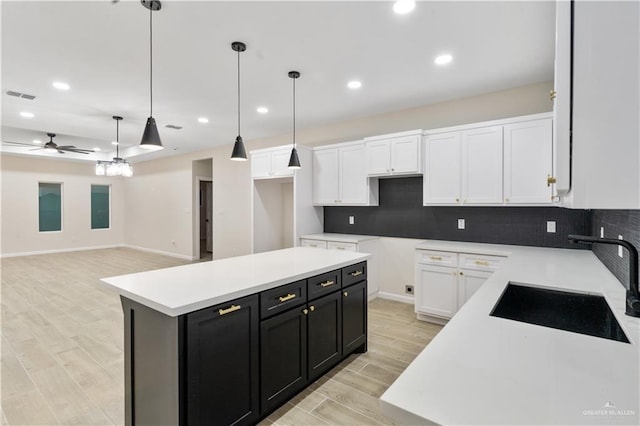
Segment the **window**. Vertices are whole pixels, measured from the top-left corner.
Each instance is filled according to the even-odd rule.
[[[39,182],[39,231],[41,232],[62,231],[62,183],[45,183]]]
[[[91,229],[110,229],[110,185],[91,185]]]

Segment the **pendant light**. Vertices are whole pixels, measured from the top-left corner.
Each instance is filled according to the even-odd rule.
[[[96,175],[101,176],[118,176],[131,177],[133,173],[131,165],[124,159],[119,156],[119,123],[123,118],[119,116],[115,116],[111,117],[116,121],[116,157],[114,157],[112,161],[97,161],[95,171]]]
[[[158,150],[163,148],[157,128],[155,119],[153,117],[153,44],[152,21],[152,17],[153,11],[157,11],[161,9],[161,2],[158,0],[141,0],[142,5],[149,10],[150,14],[150,115],[147,120],[146,124],[140,145],[141,148],[152,150]]]
[[[244,145],[243,140],[240,134],[240,119],[241,115],[240,102],[240,53],[246,51],[246,46],[244,43],[235,41],[231,45],[232,49],[237,53],[237,84],[238,106],[238,135],[235,141],[231,157],[231,160],[236,161],[246,161],[247,157]]]
[[[287,74],[293,81],[293,146],[290,157],[288,167],[290,169],[300,169],[301,167],[296,147],[295,132],[295,114],[296,110],[295,103],[296,99],[295,92],[295,83],[296,79],[300,77],[300,73],[297,71],[291,71]]]

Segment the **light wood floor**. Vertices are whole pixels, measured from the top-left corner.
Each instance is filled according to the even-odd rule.
[[[123,248],[1,259],[0,270],[2,280],[1,297],[1,425],[46,425],[65,424],[88,425],[123,424],[124,414],[123,317],[118,295],[99,286],[98,278],[185,264],[189,262],[163,256]],[[377,399],[441,328],[417,321],[411,305],[377,299],[369,305],[369,353],[360,355],[353,355],[261,423],[265,425],[338,425],[393,424],[380,413]]]

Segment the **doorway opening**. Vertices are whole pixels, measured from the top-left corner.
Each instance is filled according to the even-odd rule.
[[[212,180],[207,180],[201,179],[199,182],[199,230],[198,234],[199,238],[199,260],[212,260],[213,251],[212,228]]]

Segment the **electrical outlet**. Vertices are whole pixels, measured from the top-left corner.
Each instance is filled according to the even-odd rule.
[[[461,218],[462,219],[458,219],[458,229],[460,230],[464,230],[465,228],[465,219]]]
[[[354,225],[355,223],[355,216],[349,216],[349,223],[350,225]]]
[[[618,246],[618,256],[621,258],[623,258],[623,248],[622,246]],[[618,239],[621,240],[623,240],[623,236],[622,235],[618,235]]]
[[[413,295],[414,293],[414,287],[411,285],[406,285],[405,288],[405,293]]]
[[[556,231],[556,222],[554,221],[547,221],[547,233],[555,233]]]
[[[601,226],[600,229],[600,238],[604,238],[604,226]]]

